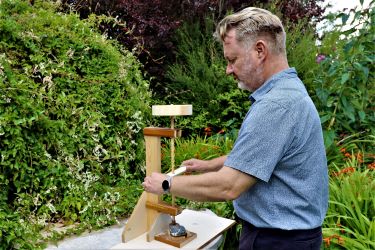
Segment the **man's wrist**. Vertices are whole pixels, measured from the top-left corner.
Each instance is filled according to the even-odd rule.
[[[165,194],[170,193],[170,191],[172,183],[172,177],[174,176],[171,176],[167,175],[167,177],[162,183],[162,188]]]

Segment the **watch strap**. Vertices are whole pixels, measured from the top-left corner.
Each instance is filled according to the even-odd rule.
[[[167,177],[163,182],[162,187],[164,191],[164,193],[170,193],[170,191],[172,183],[172,177],[174,176],[167,175]],[[166,188],[164,184],[165,183],[167,183],[168,184]]]

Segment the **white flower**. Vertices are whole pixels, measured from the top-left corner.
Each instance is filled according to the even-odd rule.
[[[0,136],[4,135],[5,133],[5,132],[0,124]]]
[[[121,196],[119,192],[115,192],[114,195],[114,200],[117,201],[119,200]]]
[[[101,146],[103,145],[97,145],[93,150],[93,154],[98,157],[100,157],[104,154],[105,156],[107,153],[107,151]]]
[[[127,125],[131,132],[137,133],[139,132],[141,128],[140,127],[137,123],[132,121],[128,121],[127,124]]]
[[[73,51],[70,47],[66,54],[68,57],[68,58],[72,58],[74,54],[74,49]]]
[[[89,208],[91,207],[91,202],[88,202],[88,204],[84,206],[84,208],[79,212],[80,214],[85,213],[88,209]]]
[[[39,200],[39,196],[40,196],[38,193],[36,197],[33,197],[33,203],[35,206],[39,206],[40,205]]]
[[[52,75],[50,75],[45,77],[44,77],[42,81],[43,81],[43,84],[47,84],[49,89],[52,87],[53,83],[52,79]]]
[[[56,209],[51,203],[47,203],[46,205],[52,213],[56,213]]]
[[[11,102],[11,98],[8,97],[4,95],[2,95],[2,99],[7,103],[10,103]]]
[[[50,154],[47,152],[45,152],[44,155],[49,159],[51,159],[52,158]]]
[[[141,113],[142,115],[141,111],[139,111],[135,112],[132,116],[132,118],[136,119],[137,120],[141,120]]]

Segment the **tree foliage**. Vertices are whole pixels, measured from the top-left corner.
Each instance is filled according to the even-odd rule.
[[[340,140],[352,133],[375,134],[375,97],[375,67],[374,48],[375,20],[375,1],[371,1],[369,8],[359,7],[345,12],[332,15],[331,19],[344,21],[332,30],[324,35],[317,59],[319,66],[315,73],[315,77],[311,83],[315,92],[313,97],[316,105],[320,113],[322,123],[325,134],[326,146],[332,146],[335,140]],[[353,20],[348,24],[349,16],[353,15]],[[345,28],[347,23],[351,29]]]
[[[87,18],[90,13],[100,14],[115,17],[115,21],[109,24],[102,23],[100,26],[102,31],[115,38],[123,44],[130,50],[135,49],[138,53],[138,57],[145,66],[145,69],[154,80],[151,81],[151,88],[156,92],[164,93],[164,74],[166,69],[166,65],[173,64],[175,59],[175,53],[177,44],[174,38],[175,30],[185,23],[199,22],[203,25],[205,17],[209,16],[216,20],[221,18],[230,10],[235,11],[248,6],[257,6],[272,3],[276,5],[286,19],[296,22],[301,19],[318,20],[322,16],[324,9],[317,4],[323,0],[309,0],[305,1],[295,0],[291,1],[281,0],[276,1],[264,0],[175,0],[155,0],[151,1],[137,0],[119,0],[111,1],[89,0],[62,0],[65,5],[65,9],[70,10],[72,9],[78,12],[82,18]]]

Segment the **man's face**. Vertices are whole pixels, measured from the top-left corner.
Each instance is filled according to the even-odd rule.
[[[241,43],[236,40],[235,35],[235,30],[231,29],[227,34],[224,40],[223,46],[224,52],[224,56],[227,61],[226,74],[232,74],[237,81],[239,88],[244,89],[251,91],[254,91],[260,87],[264,82],[262,74],[263,70],[260,60],[257,55],[257,51],[254,44],[247,48]]]

